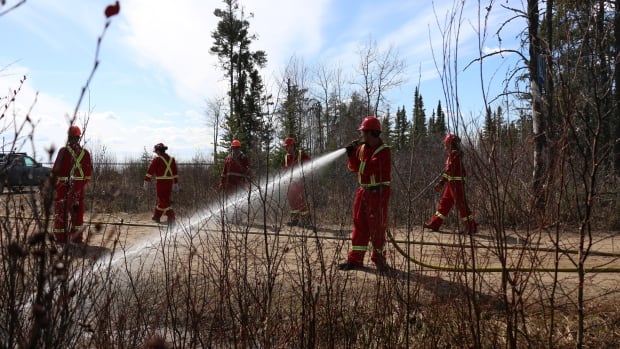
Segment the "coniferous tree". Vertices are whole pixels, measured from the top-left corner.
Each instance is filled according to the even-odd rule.
[[[225,75],[229,81],[228,93],[229,99],[229,108],[224,127],[228,130],[227,134],[223,136],[223,145],[227,146],[233,138],[240,139],[247,149],[256,150],[260,147],[258,143],[260,129],[264,128],[261,124],[261,97],[263,93],[263,82],[257,70],[266,65],[267,60],[265,51],[250,51],[250,45],[257,36],[249,34],[249,23],[237,0],[223,0],[226,8],[214,10],[214,15],[220,19],[216,29],[212,34],[214,42],[210,52],[218,56],[220,67],[225,71]]]
[[[382,131],[381,135],[384,142],[389,145],[393,144],[392,139],[392,133],[393,135],[392,126],[392,120],[390,108],[388,107],[385,117],[381,118],[381,123]]]
[[[286,92],[280,113],[284,132],[283,137],[292,137],[296,138],[298,142],[301,142],[302,137],[301,130],[302,125],[301,124],[303,116],[303,102],[307,89],[302,89],[291,83],[290,79],[287,81]]]
[[[438,104],[436,110],[436,118],[434,123],[432,132],[441,136],[445,135],[447,131],[447,128],[445,114],[442,108],[441,101],[438,101]]]
[[[433,110],[431,116],[428,121],[428,133],[430,134],[434,134],[435,132],[435,126],[436,114],[435,110]]]
[[[414,97],[413,120],[412,126],[411,139],[412,143],[416,143],[421,138],[425,136],[427,132],[426,125],[426,119],[423,101],[423,99],[419,91],[418,87],[415,88]]]
[[[394,128],[393,133],[393,147],[397,150],[403,149],[407,146],[408,140],[408,134],[410,126],[406,113],[405,106],[402,106],[402,108],[399,107],[397,110]]]
[[[487,142],[492,142],[495,137],[496,131],[495,123],[493,119],[493,114],[490,106],[487,106],[485,116],[484,126],[483,130],[482,135],[483,140]]]

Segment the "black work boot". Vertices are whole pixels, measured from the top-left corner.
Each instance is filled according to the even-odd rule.
[[[312,224],[311,220],[308,218],[306,218],[301,221],[299,225],[300,226],[306,229],[312,230],[312,231],[316,232],[317,230],[316,226]]]
[[[346,271],[358,269],[362,267],[362,266],[354,264],[348,261],[341,263],[338,265],[338,269],[341,270]]]

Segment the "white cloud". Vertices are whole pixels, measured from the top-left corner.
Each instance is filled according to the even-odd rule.
[[[215,26],[216,19],[213,15],[213,2],[201,1],[183,1],[173,2],[165,0],[133,0],[126,2],[121,10],[125,21],[127,34],[126,42],[135,54],[134,60],[138,62],[144,62],[172,79],[177,94],[186,101],[198,103],[215,88],[213,81],[217,81],[222,74],[215,67],[217,58],[209,53],[212,40],[210,34]]]
[[[102,63],[93,80],[93,108],[87,134],[93,141],[108,145],[108,149],[119,154],[141,154],[143,149],[161,141],[169,143],[172,150],[189,158],[198,151],[210,152],[212,137],[205,115],[206,99],[225,95],[226,82],[214,56],[208,52],[213,43],[211,36],[219,19],[213,15],[214,8],[224,8],[221,0],[186,0],[174,2],[167,0],[122,0],[120,15],[114,18],[102,46]],[[440,55],[442,38],[435,21],[443,22],[446,14],[453,6],[451,2],[434,1],[435,10],[429,1],[351,1],[344,3],[332,0],[241,0],[246,12],[255,15],[249,19],[251,32],[258,35],[252,46],[252,50],[264,50],[268,56],[268,66],[264,71],[267,85],[277,86],[271,79],[282,71],[293,55],[310,68],[320,60],[328,67],[341,67],[346,78],[350,76],[358,62],[357,48],[372,35],[382,49],[392,44],[409,65],[410,83],[393,93],[393,104],[412,104],[413,85],[421,81],[436,80],[437,73],[432,59],[431,44]],[[68,0],[60,2],[29,2],[2,20],[0,29],[14,27],[1,25],[8,19],[21,30],[29,32],[39,40],[26,41],[33,47],[51,45],[64,51],[62,57],[39,69],[13,66],[8,72],[0,72],[0,97],[23,73],[30,76],[19,98],[16,113],[22,116],[29,106],[37,90],[41,91],[32,118],[39,121],[35,141],[42,146],[63,145],[67,123],[65,114],[74,112],[75,94],[69,98],[63,95],[78,91],[92,62],[94,43],[105,21],[102,11],[113,0]],[[459,59],[476,56],[478,48],[472,23],[477,16],[476,6],[468,2],[460,36]],[[85,66],[68,88],[60,89],[60,78],[65,82],[79,70],[74,66],[62,65],[66,52]],[[489,19],[495,27],[508,17],[494,13]],[[20,54],[45,56],[46,52],[16,49]],[[484,50],[492,50],[496,45],[489,39]],[[435,91],[422,91],[425,97],[430,93],[441,94],[440,88]],[[15,59],[0,57],[0,64]],[[66,36],[56,28],[64,24]],[[73,56],[78,49],[86,58]],[[83,36],[73,37],[73,32],[85,32]],[[17,62],[31,67],[30,62]]]
[[[223,8],[224,2],[195,0],[172,2],[165,0],[132,0],[126,2],[121,10],[124,18],[124,29],[127,33],[126,43],[136,54],[134,60],[139,64],[155,67],[171,79],[179,96],[187,101],[196,104],[202,103],[206,97],[220,94],[225,84],[222,70],[218,67],[217,57],[209,53],[213,42],[211,35],[215,29],[219,19],[212,14],[216,8]],[[273,71],[286,64],[292,54],[308,55],[318,52],[322,44],[321,24],[328,1],[302,1],[271,0],[267,1],[249,1],[243,4],[250,26],[250,32],[258,35],[252,46],[252,50],[262,50],[268,53],[268,70]],[[254,18],[249,18],[251,12]]]

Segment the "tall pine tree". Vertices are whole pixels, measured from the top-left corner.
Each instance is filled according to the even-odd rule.
[[[212,34],[214,42],[210,52],[218,56],[220,67],[225,71],[225,75],[229,80],[229,112],[226,118],[225,127],[228,132],[223,138],[223,145],[227,147],[230,141],[234,138],[240,139],[247,149],[257,151],[260,147],[258,139],[262,138],[260,134],[262,129],[260,97],[263,92],[263,84],[258,69],[266,65],[267,60],[265,51],[250,51],[250,45],[256,37],[249,33],[249,23],[237,0],[223,0],[226,8],[214,10],[214,15],[220,19],[216,29]]]
[[[425,136],[427,132],[426,125],[426,119],[423,101],[423,99],[419,91],[418,87],[415,88],[414,97],[413,122],[412,126],[411,139],[412,143],[415,143],[419,141],[419,139]]]
[[[388,107],[385,117],[381,118],[382,136],[383,141],[388,144],[392,144],[392,120],[390,108]]]
[[[406,113],[405,106],[397,108],[395,123],[393,133],[393,140],[392,144],[394,149],[397,151],[406,147],[408,142],[408,134],[410,126]]]
[[[435,121],[433,125],[433,130],[432,128],[431,132],[438,135],[443,136],[446,134],[447,130],[445,114],[443,111],[441,104],[441,101],[438,101],[438,104],[436,110],[436,114]]]

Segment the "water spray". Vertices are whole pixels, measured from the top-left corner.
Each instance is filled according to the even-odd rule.
[[[217,201],[189,217],[185,219],[188,223],[175,226],[169,226],[165,228],[166,238],[171,238],[182,233],[193,236],[202,232],[213,223],[214,218],[224,218],[230,222],[238,210],[248,209],[265,204],[271,204],[283,200],[286,194],[286,189],[292,181],[301,180],[316,174],[340,157],[345,153],[345,148],[341,148],[305,163],[291,171],[280,172],[271,180],[264,179],[257,182],[249,192],[242,189],[226,197],[223,202]],[[162,233],[158,232],[151,234],[138,242],[123,253],[116,252],[109,262],[104,261],[105,257],[101,257],[99,263],[110,266],[116,265],[119,261],[132,259],[141,256],[147,251],[157,250]],[[182,220],[177,219],[177,224]],[[222,224],[221,221],[215,223]]]

